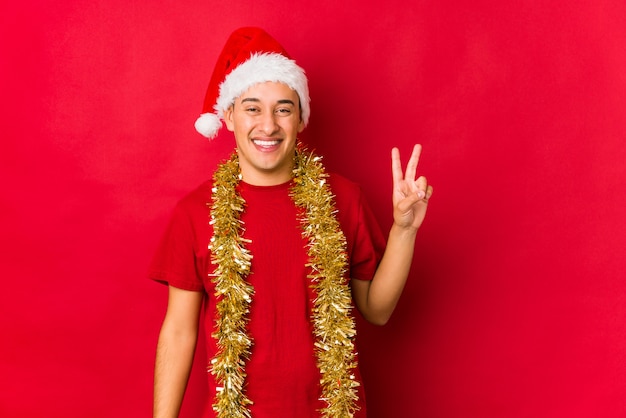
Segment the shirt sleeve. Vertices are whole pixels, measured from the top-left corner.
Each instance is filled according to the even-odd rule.
[[[193,291],[200,291],[204,289],[203,280],[199,273],[199,266],[203,263],[199,258],[197,230],[194,226],[193,214],[189,207],[189,199],[180,202],[176,205],[168,225],[161,239],[149,269],[148,275],[150,279],[182,289]]]
[[[365,280],[372,280],[386,247],[386,240],[382,233],[379,225],[359,185],[333,172],[329,178],[331,188],[334,195],[338,219],[347,241],[347,248],[349,259],[349,266],[348,277],[352,279]]]
[[[350,276],[352,279],[365,280],[372,280],[380,262],[386,246],[386,241],[378,223],[362,192],[359,190],[359,199],[356,230],[354,237],[354,242],[350,258]]]

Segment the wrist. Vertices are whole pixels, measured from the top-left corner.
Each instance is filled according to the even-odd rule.
[[[390,232],[390,237],[394,235],[402,239],[409,239],[414,240],[419,228],[415,227],[411,225],[402,225],[395,222],[392,225]]]

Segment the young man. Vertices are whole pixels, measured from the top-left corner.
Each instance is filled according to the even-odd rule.
[[[357,185],[339,176],[327,174],[318,158],[300,147],[296,136],[306,127],[310,113],[307,80],[303,72],[272,37],[258,28],[241,28],[232,34],[219,58],[206,95],[204,112],[196,123],[196,129],[207,137],[215,137],[223,120],[236,139],[236,153],[217,169],[212,179],[179,201],[151,269],[150,278],[169,284],[168,307],[158,341],[155,372],[154,417],[178,417],[193,359],[201,312],[206,328],[210,401],[204,416],[269,418],[292,417],[365,417],[365,403],[354,347],[355,327],[351,313],[352,301],[367,320],[378,325],[386,323],[395,307],[408,275],[413,256],[415,236],[423,220],[432,190],[424,177],[415,178],[421,147],[416,145],[403,175],[398,149],[392,149],[394,222],[386,243]]]

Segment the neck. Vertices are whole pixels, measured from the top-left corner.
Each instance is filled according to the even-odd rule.
[[[287,183],[292,179],[294,166],[293,163],[279,170],[275,169],[269,170],[260,170],[256,168],[250,167],[246,164],[242,164],[240,160],[240,167],[241,178],[245,183],[256,186],[272,186]]]
[[[255,186],[274,186],[286,183],[292,179],[292,175],[282,176],[271,176],[247,175],[242,171],[241,180],[246,183]]]

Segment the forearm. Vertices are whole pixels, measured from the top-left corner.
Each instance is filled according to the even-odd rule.
[[[179,413],[193,361],[197,338],[197,333],[185,333],[175,331],[172,326],[168,324],[166,319],[161,330],[157,347],[154,381],[154,418],[177,418]]]
[[[388,321],[395,308],[403,290],[412,264],[416,234],[417,230],[410,228],[401,228],[394,224],[390,231],[387,246],[373,279],[367,288],[367,297],[359,308],[364,317],[370,322],[382,325]]]

